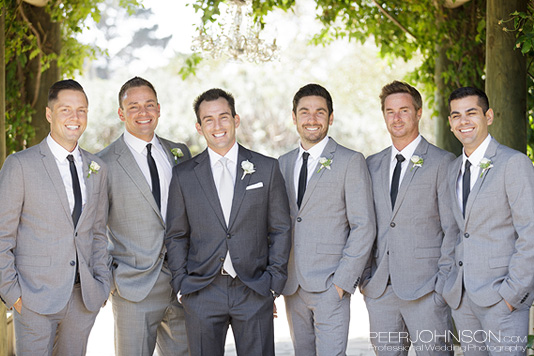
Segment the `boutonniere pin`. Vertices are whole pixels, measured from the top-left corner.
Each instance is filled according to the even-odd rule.
[[[184,156],[184,155],[181,149],[179,148],[172,148],[171,151],[172,154],[174,155],[175,163],[177,163],[179,157],[180,158]]]
[[[328,159],[325,157],[320,157],[319,160],[319,164],[321,165],[317,172],[318,173],[324,168],[328,169],[329,170],[331,169],[332,159]]]
[[[423,158],[417,155],[413,155],[410,160],[413,164],[412,168],[409,170],[411,171],[416,167],[422,167],[422,166],[424,162]]]
[[[483,158],[478,165],[482,171],[481,170],[480,178],[482,178],[482,177],[486,171],[493,167],[492,161],[487,158]]]
[[[93,161],[91,161],[91,163],[89,165],[89,170],[87,178],[89,178],[90,177],[92,173],[97,174],[101,167],[100,166],[97,162]]]
[[[243,170],[243,174],[241,179],[242,181],[247,174],[252,174],[255,172],[255,168],[253,163],[247,160],[241,162],[241,167]]]

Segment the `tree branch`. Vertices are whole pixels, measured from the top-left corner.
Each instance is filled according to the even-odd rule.
[[[40,85],[41,78],[42,74],[42,62],[41,64],[43,50],[44,50],[41,40],[41,36],[37,30],[29,20],[24,12],[22,2],[18,9],[23,19],[27,24],[33,34],[35,35],[38,48],[40,49],[37,56],[38,66],[38,70],[36,74],[35,81],[34,97],[32,98],[31,107],[34,108],[37,102]]]
[[[372,0],[372,1],[384,15],[388,18],[403,31],[406,33],[415,40],[417,40],[416,36],[399,22],[396,18],[384,9],[376,0]]]

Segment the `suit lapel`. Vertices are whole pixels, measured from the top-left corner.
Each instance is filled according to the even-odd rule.
[[[320,164],[317,164],[317,166],[313,168],[312,175],[307,185],[305,193],[302,201],[300,210],[304,209],[309,199],[312,195],[317,183],[327,169],[326,168],[320,169]],[[330,137],[329,140],[325,148],[322,153],[321,157],[324,157],[332,160],[332,165],[335,165],[334,158],[334,154],[337,147],[337,143]]]
[[[171,165],[171,167],[177,164],[178,163],[177,161],[178,159],[172,154],[170,144],[169,146],[168,142],[162,139],[158,136],[156,134],[156,136],[158,139],[163,148],[165,153],[168,160]]]
[[[409,186],[413,178],[417,173],[418,170],[423,169],[423,167],[414,167],[413,162],[411,162],[411,157],[405,157],[408,161],[408,166],[401,183],[400,184],[395,206],[393,209],[393,217],[396,214],[405,196]],[[422,137],[421,141],[416,148],[413,154],[419,156],[424,160],[426,159],[426,155],[428,151],[428,142]]]
[[[295,166],[297,158],[299,151],[299,147],[290,153],[287,158],[288,164],[285,165],[285,176],[287,184],[286,185],[289,198],[290,205],[296,210],[298,209],[297,204],[295,186],[294,181],[295,177],[294,176]]]
[[[92,202],[93,193],[94,189],[94,182],[95,178],[91,176],[98,173],[93,173],[88,178],[89,170],[89,166],[90,162],[87,156],[87,152],[82,149],[80,149],[81,154],[82,158],[82,179],[84,179],[86,190],[86,202],[85,206],[83,206],[81,215],[78,222],[77,227],[80,226],[87,213],[86,212],[87,209]]]
[[[452,210],[457,222],[459,226],[463,226],[464,218],[461,209],[459,201],[458,203],[457,190],[457,184],[459,176],[461,171],[462,162],[462,155],[452,162],[451,169],[451,176],[452,178],[449,183],[449,189],[452,196]]]
[[[213,178],[213,174],[211,168],[209,156],[207,149],[194,158],[197,163],[198,164],[194,167],[194,171],[199,183],[205,194],[209,203],[214,211],[218,219],[223,227],[226,227],[226,224],[220,202],[216,187]],[[234,200],[235,198],[235,189],[234,191]]]
[[[74,226],[72,220],[72,213],[69,204],[65,187],[54,156],[48,146],[45,138],[40,144],[40,151],[43,156],[43,164],[51,181],[53,186],[56,191],[56,194],[59,198],[63,207],[69,222]]]
[[[390,212],[392,211],[390,191],[390,173],[391,157],[391,153],[392,147],[384,151],[384,154],[380,160],[381,164],[380,169],[381,173],[381,177],[382,191],[384,195],[384,199],[387,203]]]
[[[115,151],[118,156],[118,162],[140,191],[141,193],[161,219],[161,213],[156,203],[148,182],[140,169],[132,153],[124,141],[124,137],[122,135],[118,141],[117,139],[117,145]]]
[[[491,170],[487,170],[486,172],[482,172],[482,170],[480,170],[477,177],[475,184],[468,197],[465,214],[465,223],[467,223],[471,209],[478,194],[479,193],[487,175]],[[496,152],[498,144],[494,139],[491,139],[490,143],[483,157],[490,159],[492,162]]]
[[[234,194],[232,203],[232,207],[229,222],[229,228],[233,225],[239,210],[244,197],[246,191],[246,187],[248,186],[251,176],[250,174],[243,175],[244,171],[241,167],[241,162],[251,159],[251,153],[246,149],[239,144],[238,153],[238,162],[236,162],[236,181],[234,187]]]

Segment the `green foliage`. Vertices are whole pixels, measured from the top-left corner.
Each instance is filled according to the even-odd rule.
[[[190,75],[196,76],[196,70],[198,66],[202,59],[202,56],[197,53],[194,53],[184,59],[184,62],[180,69],[178,73],[181,76],[182,80],[186,80]]]
[[[85,21],[90,17],[97,23],[100,18],[100,11],[98,5],[106,0],[65,0],[49,1],[44,10],[52,22],[60,25],[60,49],[59,53],[53,49],[53,32],[45,26],[54,26],[46,21],[42,23],[32,23],[29,14],[36,9],[20,0],[1,0],[0,5],[5,9],[6,23],[5,33],[6,41],[5,51],[6,57],[6,141],[8,154],[25,148],[29,139],[34,135],[31,118],[35,111],[35,93],[30,92],[32,85],[38,83],[42,73],[56,63],[62,76],[70,77],[82,71],[84,60],[94,58],[99,49],[94,47],[82,44],[76,39],[76,35],[80,33],[86,28]],[[140,6],[141,0],[119,0],[120,5],[126,7],[131,13]]]
[[[505,31],[514,32],[516,36],[516,49],[520,49],[522,53],[526,58],[527,62],[527,71],[528,75],[527,82],[527,112],[528,118],[527,141],[527,153],[534,162],[534,65],[534,6],[532,2],[528,2],[527,12],[522,12],[514,11],[509,19],[498,21]],[[530,345],[532,345],[532,341],[529,336]]]

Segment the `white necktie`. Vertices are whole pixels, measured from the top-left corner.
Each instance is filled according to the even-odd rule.
[[[222,171],[219,184],[219,188],[218,193],[225,220],[227,226],[229,225],[229,221],[232,205],[233,196],[234,190],[234,182],[231,174],[228,167],[228,158],[222,157],[219,161],[222,167]],[[233,278],[237,275],[231,261],[230,254],[228,250],[223,266],[224,270]]]

